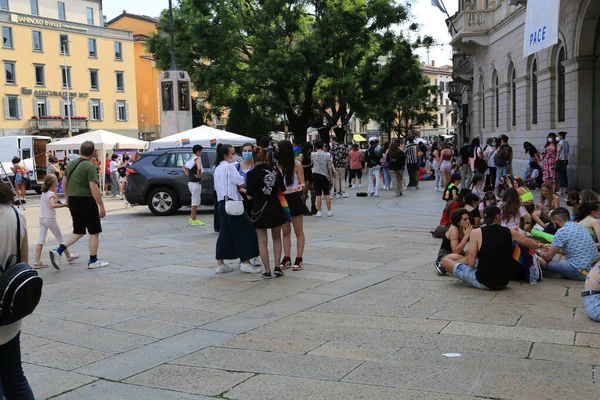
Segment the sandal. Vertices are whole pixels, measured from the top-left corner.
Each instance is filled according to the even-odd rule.
[[[80,254],[78,253],[71,253],[71,257],[66,260],[70,263],[71,263],[77,259],[80,258]]]
[[[41,262],[36,262],[33,264],[33,268],[36,269],[41,269],[46,268],[49,266],[40,261]]]

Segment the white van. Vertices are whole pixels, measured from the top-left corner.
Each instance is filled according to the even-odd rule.
[[[30,185],[26,188],[41,193],[41,186],[46,174],[46,167],[48,163],[48,157],[46,148],[47,144],[51,142],[52,138],[45,136],[8,136],[4,137],[0,137],[0,160],[9,178],[14,181],[14,175],[11,170],[12,164],[12,160],[16,155],[21,159],[27,170],[30,181]],[[0,174],[4,173],[0,168]]]

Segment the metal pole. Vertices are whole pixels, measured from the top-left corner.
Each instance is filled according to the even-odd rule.
[[[65,72],[65,77],[67,97],[67,113],[69,129],[69,135],[72,135],[71,108],[70,99],[70,74],[67,65],[66,49],[66,45],[64,43],[63,45],[64,64]]]
[[[172,0],[169,0],[169,7],[170,29],[170,34],[171,56],[171,70],[175,71],[176,70],[177,70],[175,59],[175,54],[174,33],[173,11],[172,2]]]

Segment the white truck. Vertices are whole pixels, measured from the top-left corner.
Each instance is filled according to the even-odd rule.
[[[14,175],[11,170],[12,164],[12,160],[16,155],[21,159],[27,170],[30,180],[30,184],[27,190],[34,190],[41,194],[41,186],[46,174],[46,167],[48,163],[48,156],[46,148],[47,144],[52,141],[52,138],[45,136],[8,136],[4,137],[0,137],[0,161],[7,175],[3,176],[3,172],[0,168],[0,179],[10,179],[14,182]]]

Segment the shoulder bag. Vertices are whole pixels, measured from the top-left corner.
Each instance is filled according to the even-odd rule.
[[[479,146],[475,151],[475,155],[474,166],[475,170],[479,172],[480,174],[484,174],[487,171],[488,167],[487,162],[484,158],[479,156],[477,151],[482,149]]]
[[[228,195],[229,193],[229,171],[230,165],[226,165],[226,175],[227,183],[226,187],[227,193],[224,198],[225,200],[225,210],[228,215],[233,216],[238,216],[242,215],[245,211],[243,201],[231,199]]]

